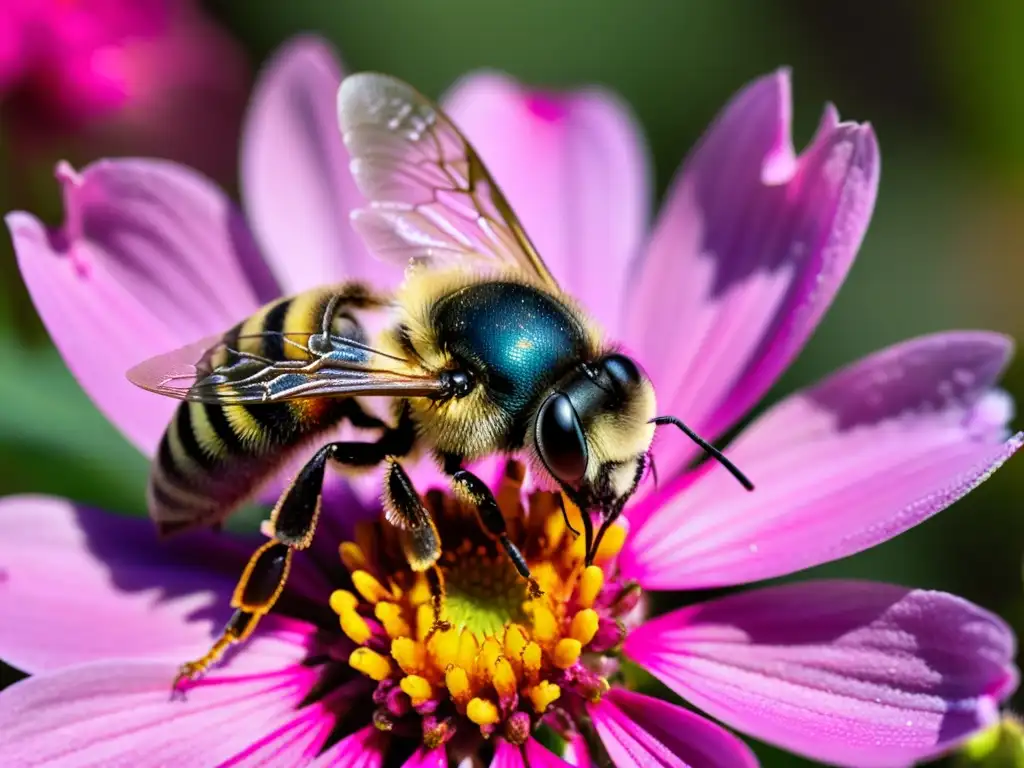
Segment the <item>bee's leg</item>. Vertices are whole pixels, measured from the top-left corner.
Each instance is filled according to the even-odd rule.
[[[231,604],[236,611],[208,652],[199,659],[183,664],[175,681],[175,689],[182,680],[195,678],[220,659],[229,647],[246,639],[256,627],[260,618],[271,610],[284,589],[294,551],[308,548],[312,542],[321,509],[321,496],[326,466],[329,460],[348,466],[371,466],[381,463],[387,456],[397,453],[409,453],[415,436],[411,423],[403,417],[398,426],[385,432],[378,441],[370,443],[354,442],[336,442],[325,445],[304,465],[276,505],[270,519],[270,533],[273,538],[258,549],[251,557],[234,591]]]
[[[444,630],[450,628],[450,624],[442,619],[445,594],[443,574],[435,564],[441,553],[441,542],[435,523],[404,469],[394,458],[389,457],[384,479],[383,498],[386,520],[399,530],[401,544],[407,561],[412,571],[425,573],[431,594],[434,617],[434,630]]]
[[[446,462],[446,470],[450,468],[454,491],[474,505],[482,526],[487,533],[497,539],[505,550],[519,574],[528,581],[531,599],[543,594],[537,582],[531,575],[527,564],[522,554],[508,536],[505,519],[491,491],[481,479],[469,471]]]

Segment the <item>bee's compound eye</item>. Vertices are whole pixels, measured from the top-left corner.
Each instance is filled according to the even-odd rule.
[[[586,441],[576,412],[567,395],[559,392],[552,395],[542,405],[537,419],[536,434],[536,446],[542,460],[550,472],[559,480],[568,484],[575,484],[585,476],[588,462],[588,453]]]
[[[613,354],[603,360],[602,367],[607,374],[620,389],[624,390],[639,383],[642,378],[638,366],[629,358],[620,354]]]

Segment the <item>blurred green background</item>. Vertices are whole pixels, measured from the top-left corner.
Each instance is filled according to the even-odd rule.
[[[883,167],[876,215],[852,275],[816,336],[769,401],[844,363],[907,336],[953,327],[990,328],[1024,338],[1020,285],[1024,268],[1024,51],[1018,42],[1024,29],[1024,4],[1017,0],[825,3],[810,0],[669,0],[626,3],[620,0],[419,1],[215,0],[206,7],[243,46],[254,70],[281,41],[298,32],[316,31],[336,44],[348,70],[371,69],[397,74],[435,97],[468,69],[500,68],[529,83],[560,88],[599,82],[625,96],[644,126],[653,154],[659,193],[718,108],[745,82],[784,63],[793,66],[797,146],[807,141],[825,101],[834,101],[845,118],[873,121],[882,147]],[[0,256],[0,491],[57,493],[129,512],[142,512],[145,462],[93,408],[51,349],[22,290],[6,238]],[[955,592],[1000,613],[1024,633],[1021,562],[1024,539],[1024,459],[1017,458],[966,499],[937,518],[869,553],[818,569],[813,575],[864,577]],[[57,223],[61,213],[47,155],[28,165],[8,151],[0,177],[0,209],[29,208]],[[1019,400],[1024,400],[1024,364],[1017,362],[1004,383]],[[805,764],[757,744],[766,766]],[[79,161],[90,158],[89,145],[74,144],[67,149]],[[180,114],[201,132],[203,116]],[[233,170],[209,169],[230,184]]]

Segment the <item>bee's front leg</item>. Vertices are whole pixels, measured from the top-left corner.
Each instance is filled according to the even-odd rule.
[[[508,536],[506,522],[494,495],[486,484],[475,474],[461,467],[461,462],[450,459],[445,461],[445,469],[451,475],[453,488],[456,494],[473,505],[484,530],[501,544],[518,572],[529,583],[530,598],[540,597],[543,593],[535,579],[531,575],[525,559],[520,551]]]

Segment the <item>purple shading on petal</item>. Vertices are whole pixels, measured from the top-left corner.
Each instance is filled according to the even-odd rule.
[[[286,44],[265,67],[254,90],[243,134],[241,168],[243,201],[253,227],[286,294],[351,279],[365,279],[381,290],[395,286],[401,278],[401,270],[370,255],[349,222],[349,212],[365,203],[349,172],[349,157],[339,134],[335,109],[336,94],[341,81],[341,68],[330,46],[320,39],[302,36]]]
[[[0,585],[0,657],[24,671],[37,672],[104,658],[161,657],[183,661],[202,653],[230,614],[230,595],[256,543],[204,531],[167,542],[159,542],[149,521],[119,516],[45,497],[11,497],[0,502],[0,569],[5,575]],[[297,562],[289,583],[289,594],[305,594],[326,599],[328,587],[307,563]],[[285,595],[281,607],[287,607],[290,597]]]
[[[174,403],[138,389],[126,380],[125,371],[145,359],[227,329],[277,293],[277,288],[262,261],[239,213],[218,189],[195,171],[167,162],[146,160],[103,160],[78,173],[64,165],[57,171],[65,190],[66,221],[62,227],[50,231],[28,213],[14,212],[7,216],[20,269],[38,311],[67,365],[102,412],[144,452],[151,455],[174,407]]]
[[[625,653],[690,702],[729,725],[764,740],[818,760],[859,767],[904,765],[954,745],[998,717],[998,705],[1017,687],[1018,673],[1012,662],[1016,651],[1014,634],[1001,619],[953,595],[868,582],[821,581],[756,590],[672,612],[635,629],[625,643]]]
[[[619,313],[627,270],[641,243],[650,213],[651,179],[641,131],[627,106],[611,94],[597,89],[561,94],[530,92],[508,77],[490,73],[472,75],[456,85],[444,100],[445,109],[475,147],[524,225],[526,232],[561,285],[615,337],[619,329]]]
[[[790,87],[788,71],[782,70],[752,83],[734,98],[704,136],[679,173],[645,255],[638,262],[627,293],[624,342],[638,355],[655,383],[661,412],[677,415],[709,439],[723,432],[753,406],[802,348],[846,276],[870,219],[878,183],[879,161],[877,144],[870,126],[839,122],[834,109],[827,109],[812,144],[796,159],[790,144]],[[696,452],[685,440],[659,445],[659,469],[677,472]]]
[[[403,764],[402,768],[447,768],[448,762],[445,748],[442,746],[429,751],[425,746],[420,748]]]
[[[633,531],[618,561],[624,574],[650,589],[683,589],[739,584],[790,573],[867,549],[905,531],[952,504],[985,479],[1021,446],[1022,437],[1009,437],[1006,420],[1013,414],[1006,395],[993,389],[1013,349],[1007,337],[985,332],[951,332],[913,339],[869,357],[788,398],[756,420],[726,451],[758,486],[753,493],[745,493],[725,471],[712,463],[641,501],[631,512]]]
[[[3,733],[4,766],[60,765],[70,768],[103,765],[217,765],[262,738],[274,723],[290,715],[303,699],[313,681],[313,671],[293,662],[289,670],[274,670],[263,657],[256,642],[247,656],[250,673],[200,684],[189,690],[185,703],[168,695],[178,665],[172,662],[110,660],[48,672],[17,683],[0,694],[0,729]]]
[[[619,689],[614,689],[598,703],[587,707],[596,729],[614,764],[620,768],[681,768],[707,766],[719,768],[755,768],[758,762],[748,747],[729,732],[701,716],[667,702]]]
[[[495,753],[489,768],[570,768],[569,764],[564,761],[531,737],[522,747],[513,745],[503,739],[498,738],[495,744]]]
[[[346,768],[379,768],[383,765],[388,743],[388,736],[371,725],[347,737],[332,747],[308,764],[308,768],[336,768],[342,766]]]

